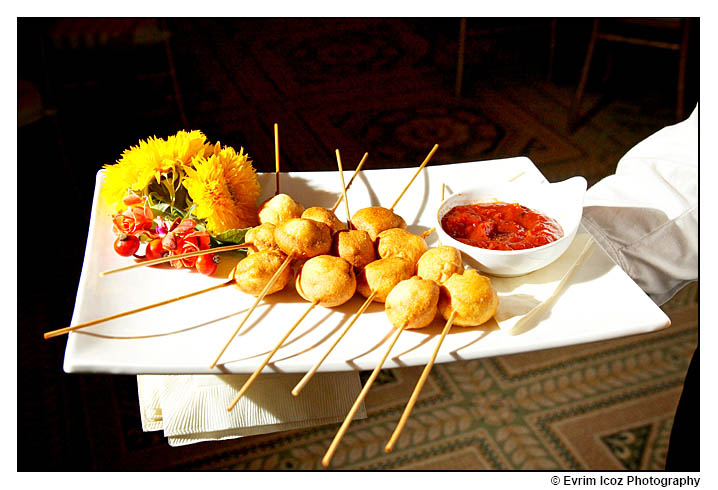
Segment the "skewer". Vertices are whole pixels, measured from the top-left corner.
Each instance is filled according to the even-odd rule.
[[[434,232],[436,228],[434,227],[431,228],[421,233],[419,236],[423,239],[427,238],[430,235]]]
[[[244,384],[234,399],[226,410],[231,411],[244,394],[245,394],[251,385],[271,359],[296,328],[319,302],[315,299],[309,306],[302,316],[297,321],[286,333],[270,353],[266,356],[264,360]]]
[[[345,328],[341,334],[321,358],[305,375],[293,389],[291,392],[293,396],[298,396],[301,391],[311,379],[320,366],[357,320],[362,313],[366,310],[373,300],[376,295],[376,291],[374,291],[365,301],[363,305],[359,308],[350,322]]]
[[[275,177],[276,183],[275,196],[280,193],[280,175],[279,152],[278,129],[278,125],[276,122],[274,125],[275,155]]]
[[[389,441],[385,447],[385,452],[391,452],[403,429],[406,423],[430,372],[432,368],[441,346],[453,323],[456,312],[453,310],[442,332],[438,342],[429,361],[425,367],[408,402],[402,415]]]
[[[421,171],[431,159],[438,148],[438,144],[435,144],[434,146],[420,166],[412,178],[407,185],[403,190],[389,209],[389,210],[393,211],[394,207],[398,204],[399,201]]]
[[[341,182],[342,194],[345,205],[347,224],[347,229],[351,228],[350,227],[350,218],[351,218],[348,205],[348,200],[346,196],[346,188],[343,175],[343,171],[339,149],[336,149],[336,153],[337,161]]]
[[[269,290],[274,284],[280,275],[291,262],[295,255],[291,254],[290,253],[280,267],[275,273],[257,297],[255,301],[245,315],[243,319],[232,335],[228,340],[215,359],[210,366],[210,369],[214,369],[220,358],[233,340],[259,303],[266,295]]]
[[[340,442],[372,385],[379,373],[385,361],[405,327],[397,328],[397,332],[392,341],[389,347],[365,384],[350,410],[332,442],[327,452],[321,462],[324,467],[328,466]]]
[[[174,298],[150,305],[142,307],[121,313],[116,314],[95,320],[56,330],[44,333],[44,339],[58,336],[66,333],[97,324],[147,310],[152,308],[161,306],[214,290],[235,284],[235,279],[228,280],[229,281],[204,289],[183,295]]]
[[[366,152],[354,172],[352,176],[345,189],[348,190],[352,184],[355,178],[363,166],[369,154]],[[338,199],[334,205],[331,209],[332,212],[334,212],[340,204],[344,198],[345,194],[344,192]]]
[[[228,245],[229,246],[217,247],[174,255],[169,255],[155,259],[140,262],[127,266],[100,272],[101,277],[115,273],[133,269],[139,267],[156,265],[174,260],[203,255],[209,253],[218,253],[251,247],[253,244],[249,242],[248,243]]]

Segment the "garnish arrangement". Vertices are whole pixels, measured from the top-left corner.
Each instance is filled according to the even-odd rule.
[[[261,191],[252,162],[241,147],[238,153],[234,148],[210,143],[201,131],[181,131],[164,139],[152,137],[124,151],[117,163],[103,166],[104,180],[102,196],[112,209],[113,230],[117,236],[114,245],[115,252],[123,256],[149,260],[168,256],[183,255],[169,262],[174,268],[194,268],[201,273],[211,275],[216,271],[219,256],[211,253],[187,257],[187,253],[223,246],[243,243],[246,231],[257,223],[257,200]]]

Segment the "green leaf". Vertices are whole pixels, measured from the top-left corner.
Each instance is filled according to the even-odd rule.
[[[155,215],[161,215],[165,216],[170,214],[171,207],[169,204],[161,202],[157,202],[155,203],[150,205],[150,207],[155,213]]]
[[[244,243],[244,240],[246,233],[250,228],[246,228],[244,229],[236,229],[228,230],[213,237],[217,242],[224,244],[237,244]]]

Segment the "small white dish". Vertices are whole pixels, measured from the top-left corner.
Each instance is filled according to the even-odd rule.
[[[584,196],[587,188],[587,180],[582,177],[574,177],[561,182],[553,183],[495,182],[456,193],[443,201],[436,214],[436,230],[443,245],[453,246],[462,252],[467,265],[487,274],[503,277],[510,277],[524,275],[549,265],[557,259],[568,249],[574,238],[581,222]],[[556,220],[563,229],[564,236],[548,244],[530,249],[505,251],[485,249],[463,243],[449,236],[442,227],[441,222],[445,214],[456,206],[495,201],[520,204]]]

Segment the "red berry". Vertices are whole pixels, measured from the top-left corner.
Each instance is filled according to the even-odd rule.
[[[129,235],[122,233],[117,238],[114,243],[114,249],[119,255],[127,257],[134,255],[137,251],[139,249],[140,241],[138,237],[134,235]]]
[[[219,257],[212,253],[207,253],[198,257],[195,266],[198,272],[207,275],[212,275],[216,271],[219,261]]]
[[[161,238],[157,238],[150,241],[147,245],[145,251],[145,256],[147,260],[150,260],[160,258],[164,255],[165,251],[163,247]]]

